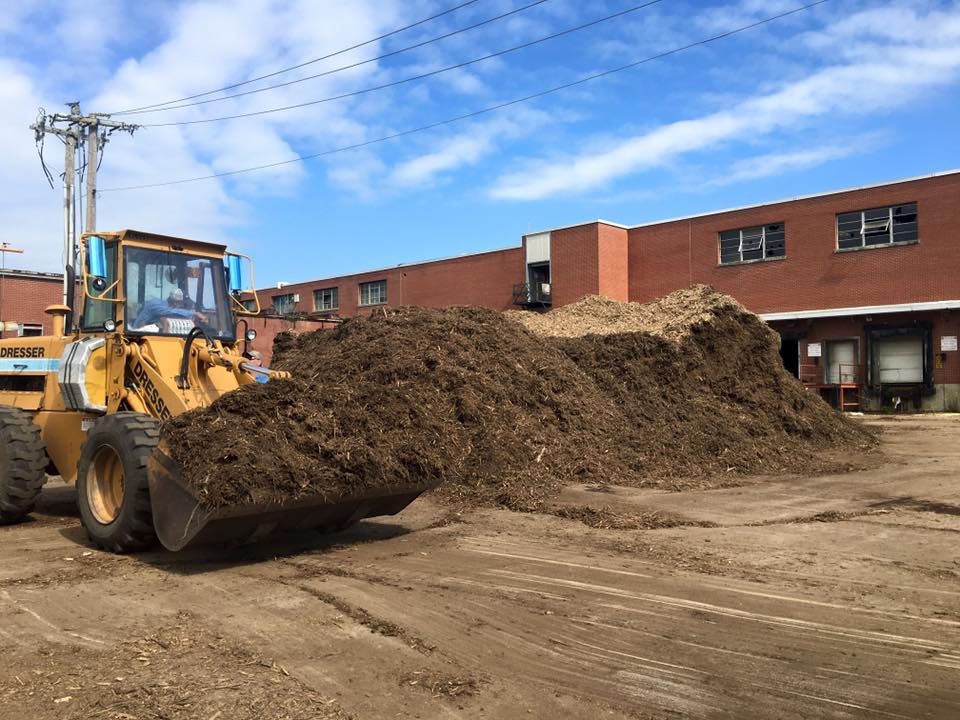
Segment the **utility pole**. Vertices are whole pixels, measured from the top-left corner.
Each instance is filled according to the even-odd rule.
[[[32,125],[43,161],[42,148],[45,135],[54,135],[63,141],[65,148],[64,171],[64,250],[65,266],[63,296],[64,304],[70,306],[76,274],[74,266],[77,255],[76,210],[76,153],[83,148],[87,148],[86,177],[86,208],[84,222],[84,232],[96,232],[96,192],[97,174],[103,148],[111,134],[117,131],[133,132],[140,126],[111,120],[108,114],[100,113],[82,114],[79,102],[69,102],[69,113],[47,114],[42,108],[38,120]]]
[[[86,207],[84,232],[96,232],[96,193],[97,171],[99,162],[100,142],[100,137],[98,125],[90,124],[87,129]]]

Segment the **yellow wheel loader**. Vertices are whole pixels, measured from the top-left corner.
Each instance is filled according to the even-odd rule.
[[[256,334],[248,329],[238,338],[239,316],[260,311],[254,291],[251,310],[241,303],[243,263],[248,263],[252,291],[252,262],[223,246],[129,230],[81,236],[81,276],[74,281],[69,267],[65,284],[66,304],[49,307],[53,329],[52,336],[0,340],[0,524],[16,523],[32,512],[48,473],[77,486],[80,518],[92,542],[105,549],[122,553],[147,548],[158,539],[167,549],[178,550],[189,544],[256,538],[277,530],[300,528],[341,529],[363,518],[399,512],[428,487],[401,487],[373,496],[346,497],[332,503],[314,495],[279,503],[209,508],[196,499],[159,439],[161,422],[181,413],[208,405],[222,395],[250,383],[282,380],[290,375],[250,364],[243,350]],[[83,295],[83,303],[72,301],[75,293]]]

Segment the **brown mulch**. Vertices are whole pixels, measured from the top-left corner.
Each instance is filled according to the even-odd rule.
[[[295,379],[250,386],[225,396],[206,409],[187,413],[165,424],[162,434],[198,496],[212,506],[320,494],[333,499],[399,485],[442,483],[437,494],[458,505],[499,504],[516,509],[538,509],[566,483],[583,482],[678,487],[728,483],[730,475],[832,468],[822,452],[827,447],[869,447],[872,434],[832,410],[782,369],[774,332],[732,299],[703,286],[677,292],[651,305],[624,304],[593,297],[545,315],[501,313],[478,308],[401,308],[350,320],[334,330],[278,337],[273,365],[291,371]]]
[[[179,613],[175,619],[143,636],[132,636],[121,644],[97,650],[86,647],[43,644],[37,649],[42,661],[18,657],[16,646],[10,649],[0,676],[0,719],[75,720],[102,718],[109,720],[135,720],[153,718],[180,720],[199,718],[214,720],[346,720],[350,718],[333,699],[323,696],[291,676],[286,669],[247,646],[234,643],[186,613]]]

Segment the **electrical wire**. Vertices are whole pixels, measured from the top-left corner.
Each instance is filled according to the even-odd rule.
[[[423,19],[343,49],[288,67],[253,78],[208,91],[167,101],[120,111],[110,114],[119,115],[137,112],[183,102],[230,90],[273,77],[323,61],[393,36],[427,23],[475,3],[480,0],[468,0]]]
[[[530,3],[459,29],[386,53],[325,71],[288,81],[225,96],[153,109],[133,110],[118,114],[135,114],[154,113],[187,108],[230,100],[273,90],[324,77],[408,52],[506,18],[547,2],[549,0],[535,0]]]
[[[332,155],[343,152],[362,148],[448,125],[533,100],[621,72],[701,46],[721,40],[802,12],[825,3],[830,0],[815,0],[815,1],[701,40],[665,51],[624,65],[602,71],[528,95],[471,112],[389,135],[308,155],[261,165],[207,175],[168,181],[103,189],[98,192],[116,192],[163,187],[215,179],[264,170]]]
[[[142,127],[165,127],[200,124],[253,117],[288,111],[358,96],[428,78],[521,50],[630,14],[659,3],[664,0],[648,0],[642,3],[595,20],[499,51],[431,71],[355,91],[295,104],[262,110],[219,117],[159,123],[144,123]]]

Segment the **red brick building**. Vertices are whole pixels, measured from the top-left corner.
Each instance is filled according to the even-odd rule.
[[[784,365],[804,382],[836,404],[871,409],[886,407],[960,411],[960,216],[960,170],[925,177],[633,226],[599,220],[525,235],[518,247],[299,283],[258,291],[267,316],[250,321],[260,334],[255,346],[265,352],[279,328],[310,329],[320,326],[310,320],[345,317],[394,305],[478,305],[500,310],[516,307],[545,309],[570,303],[587,294],[600,294],[617,300],[646,301],[694,283],[707,283],[731,295],[768,321],[781,334]],[[38,325],[50,331],[43,308],[60,300],[60,276],[7,271],[3,319],[33,333]]]
[[[49,334],[52,330],[51,317],[44,313],[45,307],[62,303],[63,287],[63,276],[59,274],[43,273],[18,270],[0,271],[0,338]]]
[[[387,305],[481,305],[500,310],[512,307],[549,308],[573,302],[587,294],[600,294],[617,300],[646,301],[693,283],[707,283],[734,297],[767,320],[780,333],[785,367],[836,404],[873,409],[886,407],[960,411],[960,355],[955,346],[960,332],[960,171],[634,226],[598,221],[525,235],[519,247],[305,282],[260,291],[261,302],[280,314],[296,313],[314,317],[346,317]]]

